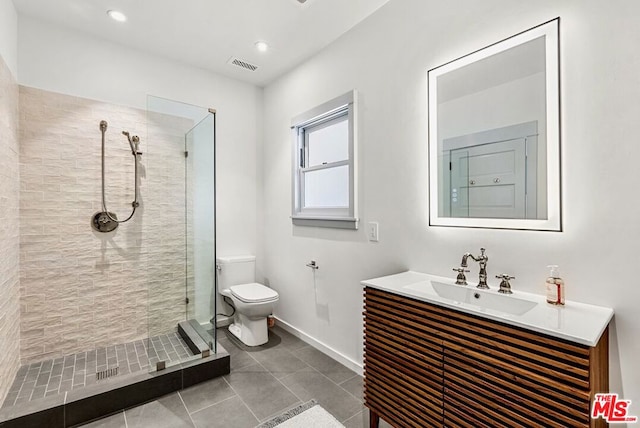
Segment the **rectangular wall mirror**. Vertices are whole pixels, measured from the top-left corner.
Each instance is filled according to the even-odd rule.
[[[561,224],[559,93],[559,22],[558,18],[428,71],[430,225],[560,231]]]

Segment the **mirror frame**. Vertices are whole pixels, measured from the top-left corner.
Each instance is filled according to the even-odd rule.
[[[429,226],[437,226],[529,230],[552,231],[562,231],[561,202],[561,166],[560,131],[559,18],[554,19],[440,66],[429,70],[427,74],[428,84],[429,189]],[[438,175],[438,143],[437,78],[442,75],[488,57],[525,43],[545,35],[546,110],[547,204],[547,219],[514,219],[443,217],[439,215]]]

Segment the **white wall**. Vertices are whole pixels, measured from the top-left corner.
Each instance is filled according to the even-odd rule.
[[[144,109],[147,94],[217,109],[217,168],[218,190],[217,194],[218,254],[254,253],[256,249],[256,145],[261,137],[259,133],[262,93],[260,88],[202,70],[180,64],[119,45],[67,30],[20,15],[18,34],[19,69],[20,73],[19,83],[26,86]]]
[[[617,313],[611,329],[611,388],[640,404],[640,318],[636,316],[640,290],[635,280],[640,234],[637,163],[640,156],[640,146],[635,135],[640,114],[640,52],[638,48],[640,3],[632,1],[544,0],[533,2],[455,0],[451,2],[428,0],[393,0],[315,57],[264,89],[264,145],[259,152],[264,165],[259,171],[262,187],[259,222],[261,230],[258,272],[282,295],[276,313],[281,319],[358,363],[362,357],[361,280],[409,269],[449,276],[465,251],[477,251],[482,245],[488,249],[490,275],[506,272],[518,277],[512,285],[517,289],[543,294],[547,264],[560,264],[569,299],[613,307]],[[564,229],[563,233],[428,227],[426,74],[429,69],[556,17],[561,16],[562,146]],[[368,243],[363,226],[358,232],[292,226],[290,216],[291,191],[290,120],[294,116],[355,87],[360,93],[360,203],[362,224],[372,220],[380,223],[380,243]],[[313,273],[304,264],[314,258],[320,267],[315,276],[316,302]]]
[[[11,0],[0,1],[0,54],[11,72],[17,79],[17,49],[18,27],[18,18],[17,13]]]

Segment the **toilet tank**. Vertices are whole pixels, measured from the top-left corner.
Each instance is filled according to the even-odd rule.
[[[232,256],[230,257],[218,257],[216,261],[218,268],[218,289],[221,290],[227,289],[234,285],[250,283],[255,282],[255,256]]]

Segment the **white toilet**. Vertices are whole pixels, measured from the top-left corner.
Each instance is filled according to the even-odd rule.
[[[234,322],[229,327],[229,331],[237,337],[245,344],[249,346],[258,346],[268,342],[267,316],[271,314],[279,296],[275,290],[255,282],[255,256],[235,256],[233,257],[220,257],[216,259],[218,271],[218,289],[222,295],[231,298],[235,307]]]

